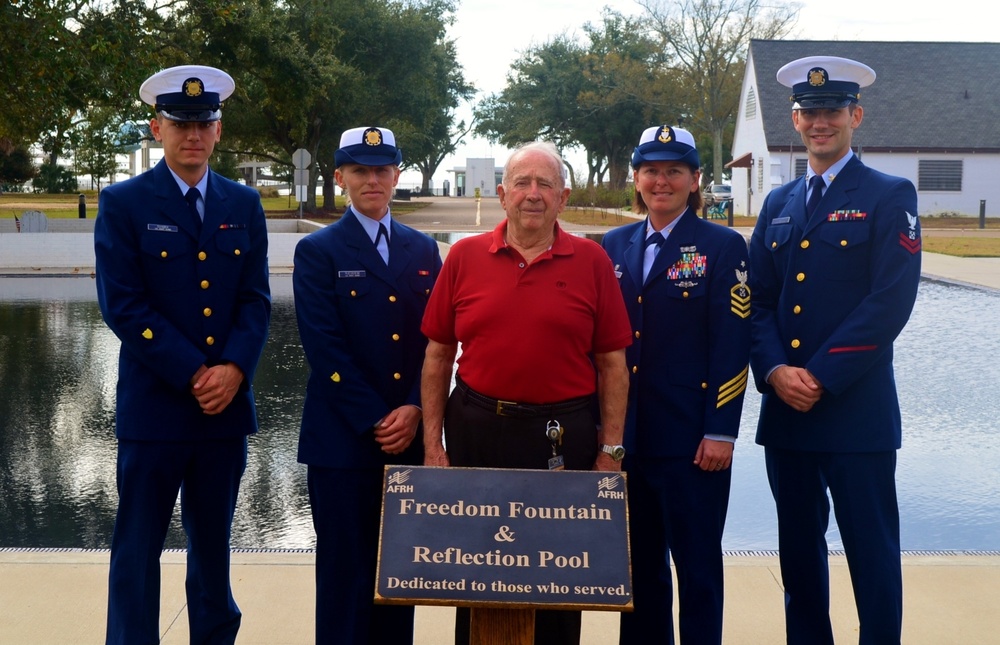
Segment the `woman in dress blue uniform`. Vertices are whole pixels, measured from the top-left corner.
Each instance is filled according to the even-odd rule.
[[[626,351],[631,376],[623,468],[628,474],[630,529],[635,611],[622,614],[620,643],[674,642],[670,556],[674,559],[678,581],[680,641],[685,645],[700,643],[719,645],[722,641],[723,569],[721,543],[729,499],[733,445],[737,437],[748,372],[750,334],[747,244],[740,234],[697,217],[701,204],[699,158],[692,135],[684,129],[664,125],[645,129],[633,154],[636,212],[648,213],[647,220],[606,233],[603,244],[615,266],[633,328],[633,343]]]
[[[208,168],[208,160],[221,135],[221,103],[235,88],[228,74],[210,67],[187,65],[163,70],[146,80],[139,96],[158,111],[150,126],[155,139],[163,144],[164,158],[153,170],[102,190],[95,228],[96,274],[99,304],[106,323],[121,341],[116,411],[118,510],[111,547],[107,643],[134,645],[159,642],[160,555],[178,491],[181,496],[181,520],[188,538],[187,605],[192,643],[233,644],[241,619],[229,583],[230,533],[240,480],[246,464],[247,435],[258,430],[251,384],[267,335],[270,312],[265,219],[258,192],[217,175]]]
[[[777,509],[781,571],[784,586],[787,642],[791,644],[832,645],[826,534],[832,499],[851,574],[860,625],[861,645],[891,645],[900,643],[902,607],[899,524],[894,475],[897,450],[901,441],[901,422],[892,365],[893,342],[911,315],[920,277],[920,232],[915,189],[910,181],[866,168],[850,149],[853,131],[861,124],[860,88],[875,82],[874,70],[856,61],[819,55],[793,61],[778,70],[777,81],[792,89],[792,120],[808,154],[808,174],[771,192],[764,201],[751,241],[751,282],[753,290],[753,341],[751,363],[757,387],[763,394],[756,441],[764,447],[769,481]]]
[[[423,464],[423,442],[420,430],[420,378],[426,342],[419,329],[425,306],[442,263],[435,240],[392,219],[389,204],[400,173],[401,154],[391,129],[361,126],[344,132],[335,155],[335,182],[346,191],[351,203],[341,220],[301,240],[295,250],[293,284],[299,331],[310,369],[299,442],[299,461],[308,465],[308,486],[316,535],[316,643],[412,643],[413,607],[373,604],[380,518],[383,469],[386,464]]]

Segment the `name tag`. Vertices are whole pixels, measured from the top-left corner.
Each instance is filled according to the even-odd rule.
[[[774,218],[771,220],[771,224],[785,224],[789,222],[790,221],[790,217],[787,216],[783,217]]]
[[[362,278],[366,277],[366,270],[357,270],[355,271],[338,271],[338,278]]]
[[[147,230],[151,231],[177,233],[178,231],[178,227],[172,225],[158,224],[147,224]]]

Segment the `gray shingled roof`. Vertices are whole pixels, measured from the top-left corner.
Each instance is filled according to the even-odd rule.
[[[1000,83],[996,80],[1000,65],[1000,43],[817,41],[790,41],[752,40],[750,48],[757,76],[758,102],[763,118],[768,148],[785,150],[791,144],[801,147],[801,140],[792,127],[790,119],[790,90],[776,82],[775,73],[785,63],[804,56],[829,55],[850,58],[864,63],[876,70],[877,78],[873,85],[862,89],[860,102],[865,108],[863,124],[854,132],[853,145],[875,150],[896,149],[902,151],[1000,151]]]

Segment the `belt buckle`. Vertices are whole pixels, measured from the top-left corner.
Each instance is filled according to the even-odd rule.
[[[515,402],[509,401],[497,400],[496,405],[496,414],[499,416],[509,416],[505,414],[503,409],[505,405],[510,406],[515,406],[519,405]]]

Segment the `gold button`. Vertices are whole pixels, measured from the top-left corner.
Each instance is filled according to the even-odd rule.
[[[207,258],[207,253],[203,251],[200,251],[198,255],[198,259],[202,261],[206,260]]]
[[[357,294],[356,290],[351,290],[350,294],[352,297],[356,297],[357,295]]]
[[[632,371],[634,374],[638,372],[638,366],[633,366]]]
[[[402,378],[401,374],[397,372],[398,373],[394,373],[393,376],[394,380],[399,380]]]
[[[810,244],[808,240],[802,240],[800,244],[801,249],[806,249],[808,248]]]
[[[142,333],[143,338],[150,340],[153,338],[153,333],[150,329],[146,328]]]
[[[237,256],[241,255],[241,253],[240,249],[235,249],[234,254]]]
[[[797,274],[796,279],[799,283],[800,282],[804,281],[806,277],[805,273],[801,272]]]
[[[396,296],[392,295],[390,295],[388,299],[389,299],[390,302],[396,302],[397,300]]]
[[[207,307],[203,309],[203,315],[206,317],[210,317],[212,314],[212,309]]]
[[[397,334],[392,334],[392,340],[394,341],[398,341],[400,338],[401,337]]]
[[[168,257],[168,253],[165,251],[161,251],[161,257],[164,258]]]
[[[639,337],[640,339],[640,333],[638,330],[634,332],[634,337],[638,339]]]
[[[708,387],[708,386],[707,382],[702,382],[701,385],[702,389],[707,389]]]
[[[794,305],[793,312],[795,314],[800,314],[802,309],[801,306],[797,305],[795,307]]]
[[[642,298],[640,295],[637,299],[637,302],[640,304],[642,304]]]
[[[775,242],[772,242],[771,247],[772,248],[776,248],[778,244],[777,244],[776,240]]]
[[[846,247],[848,244],[847,240],[841,240],[840,244],[842,247]]]
[[[208,336],[206,339],[206,344],[210,345],[208,346],[214,345],[215,340],[213,336]]]
[[[210,284],[208,280],[205,280],[201,281],[200,285],[202,289],[208,289],[210,285]]]
[[[791,342],[791,347],[796,349],[800,347],[801,343],[798,339],[793,339]]]
[[[685,291],[682,293],[682,297],[684,298],[688,298],[689,296],[689,292]]]
[[[341,376],[336,372],[331,375],[331,380],[335,383],[339,383],[341,380]]]

